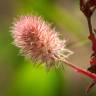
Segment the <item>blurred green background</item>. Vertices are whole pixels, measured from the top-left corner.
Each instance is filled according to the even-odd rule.
[[[91,80],[90,79],[75,72],[65,65],[64,69],[63,71],[59,69],[53,69],[48,72],[46,70],[43,66],[33,66],[32,61],[28,60],[27,60],[19,54],[19,49],[18,49],[13,45],[12,44],[12,38],[10,30],[12,25],[13,20],[16,16],[29,14],[37,14],[43,17],[47,21],[53,24],[56,28],[56,30],[62,34],[62,38],[65,38],[67,41],[67,47],[71,49],[71,50],[75,52],[73,56],[70,56],[69,62],[70,61],[79,66],[84,68],[88,68],[89,64],[89,59],[91,52],[90,48],[91,48],[90,43],[91,42],[87,40],[88,34],[88,32],[86,20],[83,14],[80,12],[79,7],[79,0],[0,0],[0,96],[85,96],[85,89]],[[92,91],[87,95],[89,96],[96,96],[96,86],[95,86]],[[96,19],[94,19],[96,16],[94,13],[93,20],[96,20]],[[96,25],[94,22],[94,26]]]

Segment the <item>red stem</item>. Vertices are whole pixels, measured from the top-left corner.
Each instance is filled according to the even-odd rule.
[[[65,64],[72,68],[76,71],[91,78],[91,79],[96,80],[96,74],[90,72],[75,65],[74,65],[71,63],[65,60],[61,59],[59,60],[65,63]]]
[[[88,85],[85,91],[86,91],[87,94],[96,83],[96,81],[92,81],[91,84]]]

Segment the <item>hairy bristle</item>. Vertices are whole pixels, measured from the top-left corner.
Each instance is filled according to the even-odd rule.
[[[55,30],[51,28],[50,24],[49,24],[42,19],[41,17],[35,16],[21,16],[13,23],[12,30],[12,35],[14,40],[14,44],[18,47],[20,48],[22,54],[26,56],[34,59],[39,60],[46,62],[52,61],[56,59],[57,57],[55,56],[64,56],[62,57],[67,58],[71,53],[72,55],[72,51],[69,50],[64,47],[66,47],[65,44],[65,40],[60,40],[58,36],[58,34]]]

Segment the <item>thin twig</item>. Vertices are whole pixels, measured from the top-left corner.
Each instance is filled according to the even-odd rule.
[[[91,17],[87,17],[88,26],[90,34],[90,35],[94,33],[93,32],[91,21]]]
[[[59,59],[59,60],[70,67],[74,69],[74,71],[75,71],[82,74],[87,76],[94,80],[96,80],[96,74],[95,74],[84,69],[72,64],[72,63],[69,62],[63,59]]]
[[[96,81],[93,80],[91,83],[91,84],[88,85],[85,91],[87,95],[87,93],[92,89],[90,88],[94,88],[93,87],[96,83]]]

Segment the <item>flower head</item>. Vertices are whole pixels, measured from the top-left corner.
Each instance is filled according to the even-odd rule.
[[[14,44],[18,47],[20,48],[21,52],[22,53],[26,56],[34,59],[44,61],[44,62],[56,60],[58,58],[56,57],[64,56],[62,57],[67,58],[71,53],[72,55],[72,51],[69,50],[65,48],[65,40],[60,40],[58,36],[58,34],[55,30],[51,28],[50,24],[49,24],[42,19],[41,17],[35,16],[23,16],[19,17],[13,24],[12,29],[12,35],[14,39]]]

